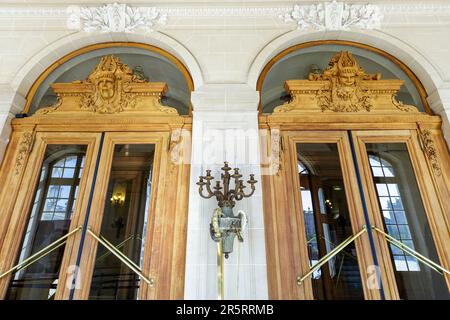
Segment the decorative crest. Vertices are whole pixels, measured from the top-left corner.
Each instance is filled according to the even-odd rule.
[[[286,81],[285,86],[291,97],[290,101],[274,109],[274,113],[285,112],[302,112],[306,111],[339,112],[384,112],[388,111],[417,112],[416,108],[397,101],[395,97],[404,81],[397,79],[381,80],[381,73],[369,74],[363,70],[350,52],[346,51],[341,51],[332,57],[327,68],[322,73],[316,65],[308,76],[308,80],[290,80]]]
[[[55,112],[59,113],[64,112],[86,111],[103,114],[110,114],[130,111],[134,112],[178,114],[175,108],[160,105],[160,100],[167,88],[166,83],[149,82],[142,78],[141,75],[135,75],[132,70],[117,57],[111,55],[102,57],[99,63],[85,81],[75,81],[71,83],[56,83],[51,85],[57,96],[59,101],[55,105],[48,107],[39,109],[36,114],[41,115]]]
[[[329,67],[321,74],[312,73],[307,77],[312,81],[320,80],[329,81],[331,86],[331,90],[321,90],[317,96],[319,105],[322,111],[329,110],[339,112],[345,111],[348,112],[354,112],[362,110],[370,111],[372,107],[371,97],[367,88],[362,85],[362,80],[379,80],[382,74],[366,74],[353,57],[351,53],[347,51],[343,51],[334,55],[329,63]]]
[[[117,57],[111,55],[103,57],[100,62],[86,80],[94,85],[94,92],[85,95],[81,101],[81,109],[88,110],[100,113],[115,113],[134,108],[136,101],[136,95],[130,92],[130,90],[126,90],[130,83],[142,83],[144,81],[134,76],[129,67],[121,62]]]

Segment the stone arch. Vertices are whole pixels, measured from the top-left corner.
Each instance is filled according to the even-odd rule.
[[[79,32],[62,38],[46,47],[36,54],[25,64],[21,68],[17,73],[12,81],[11,86],[15,94],[14,101],[20,101],[19,105],[13,106],[15,113],[22,110],[24,106],[26,97],[33,84],[44,71],[56,61],[69,54],[81,48],[91,45],[112,42],[132,42],[146,44],[159,48],[168,52],[178,59],[186,68],[189,72],[195,87],[200,87],[203,83],[203,76],[201,70],[197,61],[187,49],[178,42],[167,36],[161,33],[141,34],[109,33],[101,33],[91,34]]]
[[[277,38],[265,46],[255,58],[250,68],[248,75],[247,84],[253,88],[257,88],[258,79],[262,71],[272,58],[282,51],[292,46],[306,42],[322,40],[339,40],[355,42],[374,47],[384,51],[395,57],[409,67],[421,82],[428,96],[434,94],[443,81],[438,69],[428,60],[426,56],[408,44],[394,37],[380,31],[366,30],[357,32],[355,31],[330,31],[310,32],[306,33],[302,31],[296,30],[287,33]],[[434,102],[431,107],[436,114],[442,111],[433,109]]]

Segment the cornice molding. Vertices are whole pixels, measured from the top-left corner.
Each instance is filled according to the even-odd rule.
[[[272,16],[276,17],[280,14],[288,13],[293,9],[293,5],[272,7],[204,7],[166,7],[155,4],[151,6],[133,6],[133,8],[156,8],[162,13],[175,17],[198,17],[231,16],[250,16]],[[54,6],[4,6],[0,5],[0,16],[3,17],[53,17],[60,18],[69,16],[68,7]],[[411,4],[381,4],[377,5],[380,9],[381,13],[388,15],[404,14],[419,15],[437,14],[450,15],[450,4],[421,4],[413,3]],[[309,5],[299,5],[303,7]],[[87,6],[88,8],[93,6]]]

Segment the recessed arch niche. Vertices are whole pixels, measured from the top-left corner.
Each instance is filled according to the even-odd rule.
[[[257,84],[257,89],[260,93],[261,98],[259,108],[261,113],[271,113],[275,107],[281,105],[289,98],[284,88],[284,84],[286,80],[300,79],[306,79],[313,65],[318,66],[322,70],[326,69],[331,58],[335,54],[341,51],[350,51],[363,69],[368,73],[381,73],[382,79],[403,79],[404,83],[397,95],[398,100],[406,104],[415,106],[422,112],[432,113],[426,101],[426,92],[419,80],[411,70],[404,64],[396,58],[381,50],[362,44],[354,42],[334,40],[328,40],[324,41],[317,41],[300,44],[290,47],[276,55],[264,68],[259,77]]]
[[[51,66],[38,78],[30,90],[27,97],[27,105],[24,112],[31,116],[39,109],[54,104],[57,98],[50,85],[53,83],[66,83],[87,78],[103,56],[112,55],[119,57],[121,61],[127,65],[134,71],[137,69],[151,82],[165,82],[168,86],[168,90],[160,102],[164,105],[176,108],[180,115],[191,115],[190,93],[193,89],[193,84],[192,79],[187,69],[178,59],[166,52],[158,48],[142,44],[134,43],[105,43],[83,48],[74,53],[68,55],[57,61]]]

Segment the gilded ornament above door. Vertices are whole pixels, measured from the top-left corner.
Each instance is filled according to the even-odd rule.
[[[396,94],[405,81],[398,79],[381,80],[381,74],[368,74],[361,68],[350,52],[342,51],[333,56],[327,69],[322,72],[310,73],[307,80],[289,80],[285,82],[285,88],[291,97],[290,101],[274,109],[274,113],[309,113],[313,112],[354,113],[380,113],[405,112],[419,112],[417,107],[406,105],[396,100]]]
[[[179,115],[175,108],[164,106],[160,103],[161,98],[167,90],[167,83],[159,82],[148,82],[133,74],[132,70],[117,57],[110,55],[102,57],[100,62],[91,73],[86,80],[69,83],[55,83],[51,85],[58,98],[58,102],[54,105],[40,109],[36,113],[36,115],[44,115],[49,113],[64,114],[76,112],[78,113],[82,112],[100,114],[106,114],[129,113],[147,115]]]

